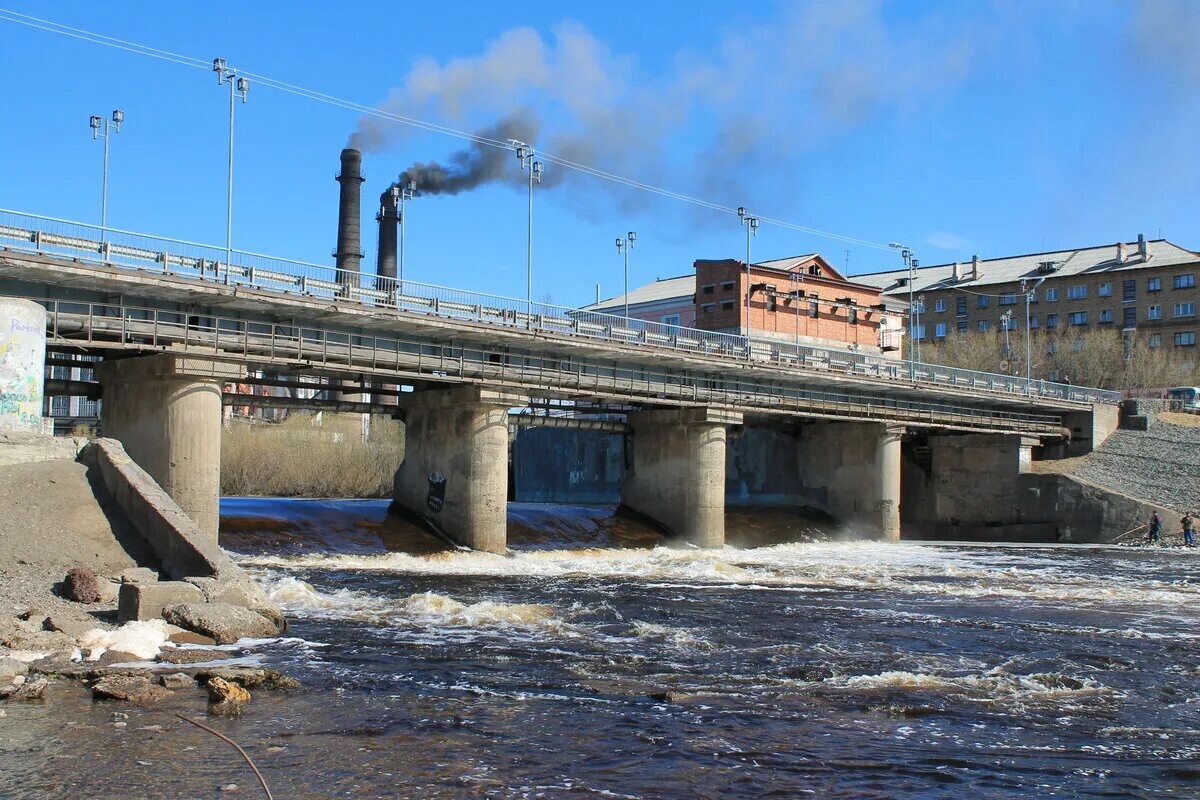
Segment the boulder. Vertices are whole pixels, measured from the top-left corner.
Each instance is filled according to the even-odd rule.
[[[99,679],[92,685],[92,694],[94,699],[112,699],[141,704],[152,703],[170,696],[171,692],[155,683],[149,677],[135,676],[107,676]]]
[[[85,633],[98,627],[96,619],[81,619],[60,614],[53,614],[45,619],[43,623],[45,630],[60,632],[77,639]]]
[[[86,677],[95,667],[94,663],[71,660],[71,652],[60,652],[32,662],[28,666],[29,672],[35,674],[81,679]]]
[[[210,705],[209,709],[210,713],[221,714],[231,714],[240,713],[251,698],[251,693],[242,686],[219,677],[212,677],[206,683]]]
[[[300,688],[300,682],[276,670],[256,667],[238,666],[216,666],[198,669],[195,674],[196,680],[202,683],[217,678],[251,689],[281,690]]]
[[[159,675],[157,679],[160,685],[169,690],[177,690],[195,686],[195,681],[193,677],[185,673],[180,672],[171,674]]]
[[[43,699],[49,683],[45,678],[34,678],[36,679],[27,680],[8,698],[11,700],[20,701],[39,700]]]
[[[240,606],[222,603],[203,604],[189,603],[169,606],[161,614],[169,623],[210,637],[220,644],[231,644],[244,637],[259,638],[273,638],[279,633],[275,622],[256,612]]]
[[[0,679],[4,679],[26,674],[28,671],[28,666],[25,662],[12,658],[6,657],[0,659]]]
[[[0,643],[16,651],[28,651],[46,653],[53,653],[65,650],[73,650],[76,646],[76,638],[57,631],[35,630],[28,630],[20,627],[16,632],[6,636]]]
[[[68,571],[64,579],[63,586],[64,596],[73,601],[88,604],[100,602],[102,597],[101,589],[98,578],[93,570],[87,567],[75,567]]]
[[[207,636],[179,628],[177,628],[168,636],[168,641],[175,644],[188,644],[206,646],[216,645],[218,643],[211,637]]]
[[[118,610],[118,623],[133,621],[156,619],[162,616],[163,609],[169,606],[205,603],[204,595],[198,588],[189,583],[178,581],[165,581],[161,582],[129,582],[121,584],[119,593]]]
[[[144,567],[135,567],[124,570],[113,578],[119,583],[153,583],[159,580],[159,576],[156,570]]]
[[[270,600],[262,589],[244,574],[236,574],[219,577],[187,577],[186,581],[194,585],[202,591],[207,603],[226,603],[246,607],[276,622],[277,631],[281,633],[286,629],[286,622],[280,609]]]
[[[165,648],[158,654],[158,660],[163,663],[180,664],[193,664],[228,659],[234,657],[229,651],[203,648]]]

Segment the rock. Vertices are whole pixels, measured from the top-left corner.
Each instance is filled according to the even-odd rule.
[[[20,629],[0,642],[13,650],[53,653],[65,650],[74,650],[76,646],[76,638],[57,631],[33,630]]]
[[[96,681],[91,688],[94,699],[115,699],[139,704],[152,703],[170,696],[170,691],[156,684],[150,678],[139,676],[104,676]]]
[[[35,674],[81,679],[86,677],[96,666],[88,662],[71,660],[71,653],[65,652],[60,652],[32,662],[28,666],[29,672]]]
[[[64,596],[71,600],[82,603],[89,604],[100,602],[102,596],[98,578],[92,569],[85,567],[76,567],[68,571],[63,583]]]
[[[239,789],[239,785],[235,783],[232,783],[221,786],[221,792],[236,793]]]
[[[50,682],[43,678],[36,678],[31,680],[26,680],[13,694],[9,696],[9,700],[16,701],[22,701],[39,700],[43,699]]]
[[[77,639],[85,633],[98,627],[94,619],[86,620],[69,617],[59,614],[54,614],[44,620],[43,625],[46,630],[60,632]]]
[[[208,603],[225,603],[248,608],[270,619],[276,624],[277,632],[282,633],[286,628],[286,622],[280,609],[271,601],[260,587],[244,575],[217,577],[189,577],[184,580],[200,589]]]
[[[250,692],[236,684],[218,677],[211,677],[206,684],[210,704],[209,713],[230,714],[240,713],[251,698]]]
[[[169,606],[162,611],[163,618],[174,625],[212,637],[220,644],[231,644],[244,637],[271,638],[279,634],[276,624],[264,616],[244,607],[221,603],[207,604],[186,604]]]
[[[17,619],[23,621],[31,621],[41,624],[45,620],[46,616],[41,610],[34,608],[27,608],[16,615]]]
[[[158,658],[160,662],[176,664],[193,664],[228,659],[234,657],[228,651],[212,649],[194,648],[164,648],[159,654]]]
[[[219,678],[249,689],[260,688],[270,690],[295,689],[301,686],[300,682],[276,670],[256,667],[236,666],[217,666],[198,669],[195,673],[197,681],[204,683],[214,678]]]
[[[183,629],[177,628],[168,636],[168,641],[175,644],[188,644],[208,646],[216,645],[218,643],[211,637],[207,636]]]
[[[163,609],[169,606],[204,603],[204,595],[198,588],[189,583],[177,581],[148,582],[128,582],[121,585],[119,593],[118,610],[118,622],[123,623],[131,621],[156,619],[162,616]]]
[[[193,677],[185,673],[180,672],[158,676],[158,682],[165,688],[169,690],[175,690],[187,688],[195,685],[196,683]]]
[[[0,658],[0,679],[10,678],[20,675],[25,675],[28,671],[28,666],[25,662],[15,659],[14,658]]]
[[[0,678],[0,699],[7,699],[18,691],[27,679],[25,675],[14,675],[3,678]]]
[[[127,569],[123,571],[113,578],[119,583],[153,583],[159,580],[159,576],[156,570],[144,567],[136,567]]]
[[[100,602],[104,604],[112,604],[118,601],[120,582],[105,578],[100,578],[97,583],[101,597]]]

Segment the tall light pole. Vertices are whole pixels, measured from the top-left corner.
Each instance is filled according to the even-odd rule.
[[[117,109],[112,112],[111,118],[103,118],[95,115],[91,116],[89,122],[93,135],[93,140],[100,138],[104,139],[103,152],[102,197],[101,230],[101,243],[106,242],[107,196],[107,190],[109,167],[109,146],[111,134],[120,133],[120,127],[124,120],[124,111]]]
[[[889,243],[890,248],[899,250],[909,273],[908,281],[909,293],[909,346],[910,378],[915,376],[916,351],[915,346],[915,299],[914,295],[915,269],[918,263],[913,257],[914,253],[909,247],[897,242]]]
[[[400,230],[398,269],[398,292],[403,293],[404,273],[405,227],[405,202],[415,197],[416,185],[415,181],[410,180],[403,186],[392,186],[393,195],[397,201]]]
[[[618,237],[616,240],[616,246],[619,254],[623,254],[624,258],[624,317],[628,319],[629,315],[629,302],[628,298],[629,288],[628,275],[629,257],[629,253],[634,247],[636,241],[637,235],[635,231],[629,231],[625,238]]]
[[[216,57],[213,61],[213,70],[217,75],[219,84],[229,84],[229,119],[227,194],[227,226],[226,279],[228,283],[232,246],[232,219],[233,189],[235,100],[237,95],[241,96],[242,103],[246,103],[249,81],[227,67],[226,59]]]
[[[533,241],[533,200],[534,184],[541,182],[544,167],[541,161],[535,160],[535,152],[533,147],[517,140],[509,140],[509,144],[513,147],[522,169],[528,171],[528,232],[527,255],[527,324],[532,328],[532,287],[533,265],[532,253]]]
[[[1012,314],[1011,310],[1007,310],[1001,315],[1000,320],[1004,336],[1004,354],[1009,363],[1009,374],[1012,374],[1011,361],[1011,347],[1009,333],[1009,327],[1012,320]]]
[[[749,337],[750,329],[750,298],[752,277],[751,272],[751,238],[756,235],[760,219],[750,214],[745,207],[739,207],[737,212],[741,223],[746,226],[746,247],[745,268],[747,284],[744,301],[745,311],[745,334]]]
[[[1027,390],[1031,384],[1032,363],[1031,336],[1031,312],[1030,307],[1032,298],[1036,290],[1045,279],[1044,276],[1030,282],[1025,279],[1020,280],[1020,285],[1025,297],[1025,311],[1026,323],[1025,327],[1026,361],[1026,370]]]

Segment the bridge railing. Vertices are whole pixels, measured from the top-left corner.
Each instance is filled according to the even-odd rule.
[[[404,314],[411,313],[555,333],[634,346],[696,353],[741,361],[871,378],[883,381],[1079,402],[1118,403],[1120,393],[929,364],[800,343],[714,332],[418,282],[342,270],[323,265],[221,247],[0,209],[0,246],[145,271],[184,276],[267,291],[324,298]]]

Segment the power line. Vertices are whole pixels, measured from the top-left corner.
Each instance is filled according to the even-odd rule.
[[[393,113],[253,72],[239,71],[240,75],[251,78],[266,87],[370,116],[465,140],[480,145],[504,149],[514,149],[511,143],[482,136],[424,120]],[[47,20],[0,7],[0,20],[194,68],[211,69],[211,62]],[[722,213],[737,214],[737,209],[642,182],[548,153],[538,153],[546,161],[604,180]],[[757,216],[762,222],[786,229],[875,249],[888,250],[889,245],[763,216]]]

